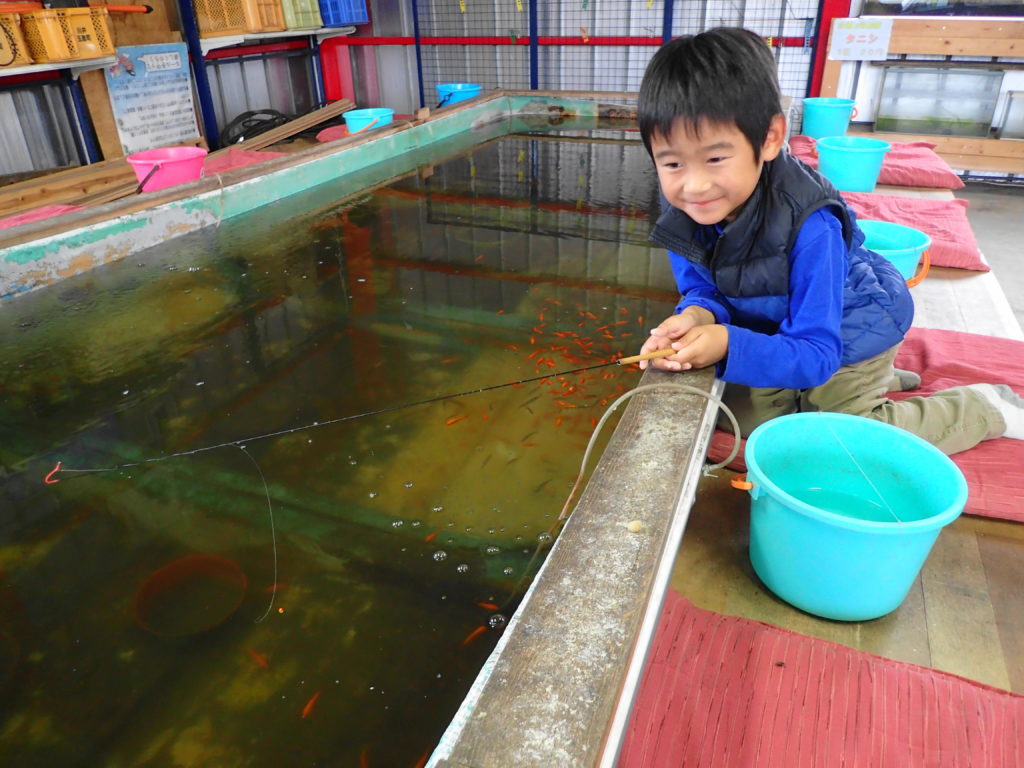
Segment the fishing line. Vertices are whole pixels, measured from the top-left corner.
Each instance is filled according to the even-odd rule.
[[[246,444],[260,440],[290,434],[309,429],[391,412],[532,382],[618,364],[622,364],[623,358],[601,363],[479,388],[458,393],[442,395],[410,403],[392,406],[292,428],[263,434],[240,440],[235,440],[157,457],[152,457],[111,467],[78,469],[62,467],[60,460],[44,479],[45,484],[54,484],[61,481],[53,477],[59,472],[87,474],[122,470],[171,459],[194,455],[226,447],[236,447],[252,462],[260,477],[266,497],[271,536],[273,560],[273,586],[266,611],[254,623],[260,623],[270,615],[274,605],[278,581],[278,557],[275,522],[271,497],[265,475],[255,458],[247,451]]]
[[[239,450],[250,459],[260,476],[266,496],[272,543],[273,563],[273,576],[271,593],[269,603],[264,614],[253,623],[261,623],[270,614],[273,607],[278,587],[278,558],[275,523],[270,493],[264,473],[255,459],[247,451],[245,445],[238,445]]]
[[[663,390],[673,390],[701,396],[717,406],[729,420],[734,432],[734,441],[732,449],[726,458],[719,463],[705,467],[702,471],[706,476],[717,470],[727,466],[737,457],[741,443],[741,431],[736,417],[722,400],[706,391],[686,384],[667,382],[638,385],[633,389],[622,394],[608,407],[594,428],[583,455],[579,472],[559,516],[546,532],[540,536],[534,552],[508,597],[498,610],[499,613],[509,605],[518,593],[536,561],[544,545],[551,541],[557,528],[564,524],[569,514],[569,508],[584,477],[589,459],[601,431],[617,407],[623,402],[635,395],[646,391]]]
[[[245,444],[265,439],[378,415],[499,389],[572,374],[618,364],[630,359],[622,358],[593,365],[575,368],[478,388],[457,393],[441,395],[409,403],[390,406],[324,421],[258,435],[242,439],[237,439],[217,444],[103,468],[87,468],[83,469],[65,468],[59,460],[54,469],[47,474],[44,480],[47,484],[54,484],[60,481],[52,478],[58,473],[96,473],[117,471],[186,456],[190,456],[226,447],[241,447]]]

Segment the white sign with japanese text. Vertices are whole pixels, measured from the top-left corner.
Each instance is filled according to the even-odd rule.
[[[183,43],[117,47],[115,63],[106,69],[106,81],[122,150],[127,154],[195,140],[200,136],[195,114],[187,45]]]
[[[834,19],[828,58],[834,60],[875,61],[884,61],[887,57],[892,28],[892,18],[854,18]]]

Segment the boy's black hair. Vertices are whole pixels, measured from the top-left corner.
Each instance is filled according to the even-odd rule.
[[[698,34],[677,38],[659,48],[647,66],[639,92],[637,114],[641,137],[650,154],[652,134],[656,131],[668,137],[677,119],[681,118],[685,127],[698,135],[702,122],[734,123],[750,142],[757,160],[774,116],[781,113],[781,99],[774,58],[765,41],[751,31],[735,27],[720,27]]]

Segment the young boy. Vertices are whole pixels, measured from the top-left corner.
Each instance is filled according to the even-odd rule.
[[[772,53],[756,34],[739,28],[720,28],[674,40],[658,50],[646,69],[637,102],[640,133],[655,164],[663,197],[663,211],[650,238],[667,248],[681,297],[675,313],[653,330],[641,353],[672,347],[675,354],[648,362],[657,369],[676,371],[715,365],[718,377],[728,383],[724,400],[737,416],[744,434],[773,417],[803,411],[832,411],[860,415],[899,426],[931,442],[947,454],[968,449],[983,440],[1004,436],[1024,440],[1024,401],[1003,385],[975,384],[896,402],[885,397],[889,391],[914,388],[917,376],[894,370],[893,360],[913,317],[913,303],[904,280],[888,260],[863,247],[864,236],[841,196],[827,180],[784,151],[786,128]]]

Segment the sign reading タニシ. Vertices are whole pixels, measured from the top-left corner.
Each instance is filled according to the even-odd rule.
[[[834,19],[832,29],[828,58],[834,60],[875,61],[884,61],[887,57],[892,28],[892,18],[852,18]]]
[[[163,44],[119,47],[116,52],[117,62],[106,69],[106,80],[122,150],[128,154],[164,146],[193,141],[200,136],[195,114],[187,46],[183,43]]]

